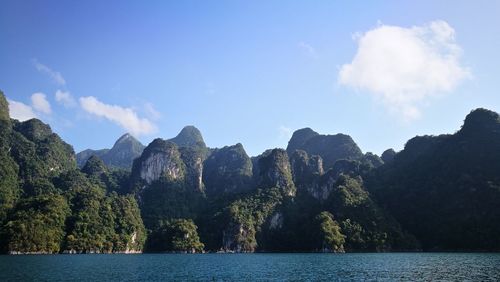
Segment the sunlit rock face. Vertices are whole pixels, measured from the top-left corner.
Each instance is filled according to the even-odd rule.
[[[184,179],[186,169],[184,164],[181,159],[181,155],[178,148],[174,143],[160,139],[155,139],[144,151],[140,158],[136,159],[134,163],[133,173],[139,175],[148,185],[157,180],[161,177],[165,177],[170,180],[180,180]]]
[[[277,187],[284,192],[285,195],[290,196],[294,196],[296,192],[296,188],[294,184],[292,175],[292,171],[288,157],[286,151],[282,149],[275,149],[271,151],[266,155],[262,157],[258,160],[260,177],[259,186],[263,188]]]

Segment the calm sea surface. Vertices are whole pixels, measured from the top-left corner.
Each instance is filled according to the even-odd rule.
[[[386,253],[382,254],[204,254],[194,255],[172,254],[114,255],[46,255],[0,256],[0,281],[19,280],[58,281],[104,281],[108,280],[121,281],[161,281],[169,280],[206,281],[264,280],[287,281],[342,281],[349,280],[448,281],[466,280],[483,281],[500,281],[500,254],[423,253]]]

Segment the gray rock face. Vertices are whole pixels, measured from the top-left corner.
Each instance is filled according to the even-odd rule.
[[[291,166],[286,151],[282,149],[274,149],[266,156],[262,157],[258,160],[259,166],[260,179],[259,183],[259,187],[265,188],[276,187],[280,188],[286,196],[294,196],[296,192],[296,188],[293,181],[292,172]]]
[[[144,151],[140,158],[136,159],[134,162],[133,174],[138,175],[141,179],[145,180],[147,184],[151,184],[152,182],[157,180],[161,177],[165,177],[169,180],[175,181],[184,179],[186,169],[184,164],[181,159],[181,155],[177,147],[174,143],[159,139],[155,139]]]
[[[300,150],[296,150],[290,158],[291,168],[292,166],[293,177],[294,183],[299,186],[299,184],[304,183],[308,183],[314,178],[323,174],[324,173],[323,166],[323,161],[321,157],[317,155],[312,156],[308,156],[307,152]]]
[[[333,189],[335,188],[335,184],[338,178],[338,175],[336,175],[330,170],[328,173],[322,176],[318,184],[310,189],[309,192],[313,197],[322,202],[326,201],[329,197]]]
[[[140,174],[141,178],[145,180],[149,184],[154,181],[158,180],[160,177],[164,175],[174,180],[178,179],[181,175],[181,168],[177,163],[172,161],[172,152],[166,152],[164,153],[154,154],[150,156],[143,162],[141,167]]]

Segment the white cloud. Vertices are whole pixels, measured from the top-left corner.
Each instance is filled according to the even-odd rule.
[[[68,91],[57,90],[55,94],[55,101],[67,108],[71,108],[76,106],[76,101]]]
[[[146,103],[144,106],[144,107],[146,114],[150,119],[155,120],[159,120],[162,116],[162,114],[158,111],[157,111],[152,103]]]
[[[50,103],[46,100],[46,95],[42,93],[34,93],[31,97],[32,106],[35,110],[45,114],[51,114],[52,110],[51,109]]]
[[[408,121],[420,117],[419,107],[429,98],[454,90],[461,81],[471,77],[469,70],[461,65],[459,61],[462,51],[460,47],[455,40],[455,30],[445,21],[438,20],[425,25],[408,28],[380,24],[376,28],[354,36],[358,44],[358,50],[351,63],[342,65],[338,77],[338,82],[356,89],[369,91],[393,113],[400,114]]]
[[[24,103],[11,100],[8,100],[9,106],[9,114],[11,118],[16,119],[20,121],[25,121],[33,118],[37,118],[37,116],[34,112],[31,106],[24,104]]]
[[[290,128],[282,125],[278,128],[280,139],[284,139],[289,140],[291,137],[293,133],[293,130]]]
[[[33,62],[34,65],[38,71],[46,74],[51,77],[52,80],[57,84],[63,86],[67,83],[66,82],[61,73],[53,70],[47,66],[37,61],[39,60],[34,59]]]
[[[138,117],[137,113],[133,109],[121,107],[122,106],[104,104],[96,98],[92,96],[79,98],[80,105],[86,112],[97,116],[105,118],[119,125],[133,135],[137,136],[141,135],[154,133],[157,131],[157,127],[147,119]]]
[[[311,45],[305,42],[302,41],[298,43],[298,47],[307,55],[315,59],[316,59],[319,57],[317,52],[315,48]]]

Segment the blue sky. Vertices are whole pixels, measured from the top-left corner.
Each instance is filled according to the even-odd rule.
[[[0,88],[6,95],[17,117],[35,116],[50,124],[55,131],[77,150],[110,147],[121,134],[131,130],[145,145],[157,137],[172,138],[186,125],[194,125],[201,130],[208,145],[214,148],[242,142],[250,155],[256,155],[268,148],[285,147],[293,130],[308,126],[323,134],[345,133],[351,135],[364,152],[371,151],[379,154],[390,146],[400,151],[408,139],[416,135],[452,133],[459,128],[466,114],[476,107],[485,107],[499,112],[500,36],[500,1],[358,1],[222,1],[1,1],[0,6]]]

